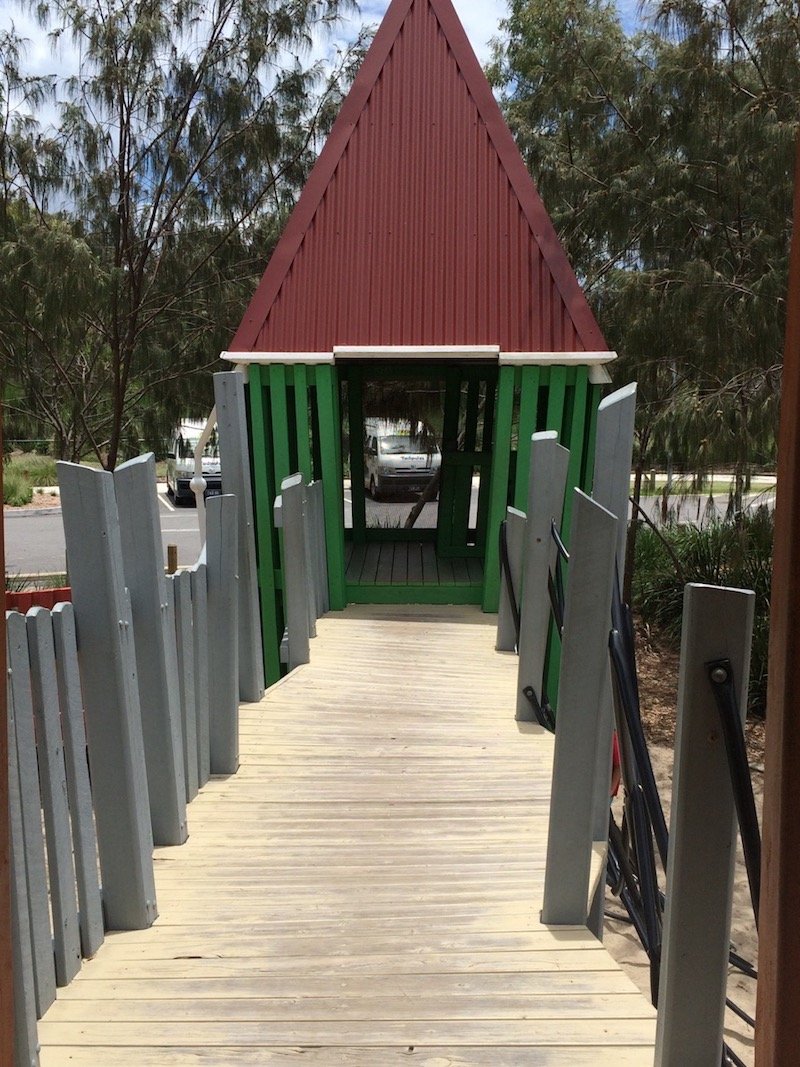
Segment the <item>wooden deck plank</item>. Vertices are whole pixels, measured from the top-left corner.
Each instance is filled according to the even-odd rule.
[[[439,578],[436,551],[435,547],[433,543],[423,543],[421,546],[421,554],[423,577],[423,582],[426,584],[435,585],[439,584]]]
[[[353,584],[360,584],[362,572],[364,565],[367,548],[366,544],[354,544],[350,541],[348,545],[346,561],[346,581]]]
[[[385,542],[379,545],[380,553],[375,580],[376,584],[392,584],[392,571],[396,546],[394,543]]]
[[[516,661],[493,651],[493,620],[471,608],[393,607],[358,607],[320,619],[310,663],[287,677],[262,702],[241,707],[241,770],[237,776],[211,780],[190,808],[191,835],[185,846],[155,850],[160,919],[150,930],[113,933],[40,1023],[41,1067],[175,1067],[247,1067],[303,1060],[314,1067],[447,1063],[449,1067],[640,1066],[653,1061],[654,1012],[586,928],[548,929],[539,920],[547,828],[553,737],[513,719]],[[361,573],[380,562],[366,545]]]
[[[394,545],[394,552],[391,579],[393,585],[403,585],[407,584],[408,578],[408,566],[409,542],[399,542]]]

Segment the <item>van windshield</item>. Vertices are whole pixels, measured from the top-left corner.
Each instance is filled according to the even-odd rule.
[[[381,452],[388,455],[393,455],[405,453],[419,454],[428,452],[428,449],[422,446],[420,439],[408,436],[392,435],[394,436],[381,437],[379,442]]]
[[[177,441],[177,458],[184,459],[189,459],[193,457],[200,435],[191,437],[189,436],[179,435]],[[219,454],[218,434],[215,428],[203,451],[203,456],[207,458],[218,458]]]

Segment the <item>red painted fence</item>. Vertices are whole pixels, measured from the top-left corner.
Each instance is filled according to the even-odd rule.
[[[59,588],[43,589],[18,592],[6,592],[6,610],[15,610],[25,614],[31,607],[39,606],[51,609],[58,603],[71,601],[71,587],[61,587]]]

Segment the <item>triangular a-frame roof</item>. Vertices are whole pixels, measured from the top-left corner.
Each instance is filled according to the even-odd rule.
[[[603,351],[607,346],[450,0],[393,0],[231,344],[231,352],[330,352],[336,346],[459,346],[498,345],[503,352]]]

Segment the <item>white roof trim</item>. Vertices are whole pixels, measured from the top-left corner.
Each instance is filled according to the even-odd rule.
[[[463,359],[480,358],[496,358],[500,351],[498,345],[437,345],[430,346],[334,346],[334,356],[338,358],[361,359],[401,358],[427,360],[441,358],[459,358]]]
[[[502,352],[499,356],[499,365],[559,365],[592,366],[610,363],[617,359],[617,353],[613,351],[587,352],[583,351],[569,352]]]
[[[334,360],[333,352],[235,352],[223,351],[220,356],[221,359],[240,365],[245,364],[280,364],[284,365],[299,364],[332,364]]]

